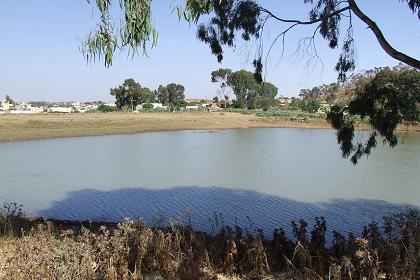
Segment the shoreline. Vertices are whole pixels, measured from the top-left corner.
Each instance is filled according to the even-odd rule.
[[[286,128],[309,129],[332,129],[325,119],[290,120],[289,118],[267,117],[258,117],[253,114],[249,115],[240,113],[222,112],[196,112],[162,113],[149,112],[151,113],[100,113],[78,114],[50,114],[28,115],[0,115],[0,143],[54,139],[74,137],[138,134],[148,132],[195,131],[219,131],[231,129],[262,128]],[[420,132],[420,125],[400,126],[397,131]],[[358,130],[367,130],[367,126],[362,124]]]

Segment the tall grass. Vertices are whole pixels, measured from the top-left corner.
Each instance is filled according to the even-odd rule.
[[[0,279],[144,279],[152,275],[158,275],[164,279],[220,279],[221,275],[238,279],[327,279],[336,280],[371,279],[419,279],[420,214],[416,209],[408,211],[384,218],[384,228],[379,228],[378,224],[372,223],[364,227],[362,238],[357,238],[353,235],[345,236],[335,231],[332,245],[327,247],[325,240],[327,224],[323,218],[316,218],[314,227],[310,230],[304,220],[292,222],[294,237],[288,238],[282,228],[275,229],[270,239],[266,238],[265,233],[260,230],[254,235],[246,233],[239,227],[220,226],[215,235],[191,230],[191,226],[177,223],[165,228],[154,228],[146,226],[143,222],[127,220],[119,224],[84,223],[40,220],[30,221],[9,211],[1,215],[2,236],[0,240]]]

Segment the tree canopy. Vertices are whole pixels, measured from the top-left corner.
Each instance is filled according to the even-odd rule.
[[[116,105],[118,109],[127,108],[132,109],[130,110],[135,110],[136,106],[143,103],[148,102],[155,102],[155,95],[149,88],[143,87],[137,82],[131,78],[125,80],[123,84],[112,89],[110,89],[110,94],[116,98]]]
[[[263,100],[267,101],[268,100],[274,101],[274,99],[278,92],[278,88],[274,85],[270,83],[266,82],[258,83],[253,73],[245,70],[240,70],[235,72],[229,72],[229,75],[227,75],[226,86],[231,88],[236,97],[235,106],[241,108],[253,109],[257,108],[266,107],[267,102],[263,102]]]
[[[227,108],[227,101],[229,98],[229,93],[228,91],[230,88],[228,84],[228,77],[232,74],[232,70],[230,69],[221,68],[219,69],[211,72],[211,81],[214,83],[218,83],[219,87],[220,87],[220,91],[218,91],[219,95],[212,99],[220,106],[221,102],[222,101],[223,101],[224,107]]]
[[[10,104],[14,104],[14,102],[10,96],[8,95],[6,95],[5,100],[5,102]]]
[[[185,95],[184,93],[185,89],[184,86],[180,84],[171,83],[165,86],[161,85],[160,85],[157,90],[157,100],[161,103],[165,105],[177,104],[185,99]]]
[[[120,85],[110,90],[110,94],[115,97],[116,101],[115,103],[117,108],[120,109],[127,108],[131,110],[135,110],[137,105],[148,103],[152,103],[156,101],[166,105],[177,107],[183,106],[183,102],[185,98],[184,92],[185,90],[184,86],[180,84],[172,83],[165,86],[161,85],[157,88],[159,89],[153,91],[146,87],[142,87],[138,82],[131,78],[125,80],[122,85]]]
[[[404,67],[396,67],[392,69],[388,68],[378,69],[376,74],[372,76],[367,75],[360,78],[353,89],[353,98],[346,104],[341,105],[337,104],[333,106],[327,116],[327,119],[337,131],[337,139],[344,157],[350,157],[352,161],[355,165],[363,155],[369,155],[371,151],[377,144],[377,137],[382,135],[384,142],[393,147],[398,144],[398,138],[395,133],[396,127],[404,121],[411,122],[420,122],[420,112],[419,108],[420,100],[420,71]],[[354,143],[354,137],[355,129],[359,118],[368,122],[372,128],[369,137],[364,143],[361,141]]]

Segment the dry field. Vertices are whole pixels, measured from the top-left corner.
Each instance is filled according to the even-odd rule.
[[[191,130],[215,130],[245,128],[267,127],[290,128],[330,128],[329,124],[323,119],[292,120],[288,118],[270,117],[258,117],[254,114],[226,113],[217,112],[165,113],[119,113],[62,114],[13,115],[0,115],[0,142],[68,137],[122,134],[129,134],[156,131]],[[402,131],[420,131],[420,125],[401,125],[398,129]],[[361,124],[357,129],[366,129],[367,125]]]
[[[120,134],[126,134],[156,131],[187,130],[212,130],[261,127],[290,127],[313,128],[330,128],[325,120],[315,119],[302,122],[276,118],[263,118],[252,115],[248,115],[237,113],[221,113],[195,112],[193,113],[103,113],[81,114],[50,114],[28,115],[0,115],[0,142],[43,139],[52,138]]]

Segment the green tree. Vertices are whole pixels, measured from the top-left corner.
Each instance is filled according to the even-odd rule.
[[[128,98],[127,96],[127,92],[123,86],[121,85],[110,90],[110,95],[114,96],[116,100],[115,104],[118,109],[122,109],[126,104]]]
[[[110,90],[110,94],[116,98],[116,105],[118,109],[123,109],[121,108],[127,107],[133,110],[134,110],[137,105],[139,101],[141,85],[136,82],[135,83],[134,79],[129,78],[131,79],[126,79],[123,84],[115,88]]]
[[[331,84],[313,87],[312,89],[302,89],[300,92],[299,96],[303,98],[304,100],[311,99],[325,99],[330,98],[331,100],[331,95],[336,95],[338,91],[339,87],[339,83],[331,83]]]
[[[261,84],[257,84],[257,93],[256,104],[256,108],[265,110],[266,111],[271,107],[275,105],[275,98],[278,93],[278,88],[274,85],[270,83],[266,82],[262,82]]]
[[[276,97],[278,93],[278,89],[275,85],[268,82],[263,82],[257,86],[258,94],[260,98],[272,99],[273,101],[275,97]]]
[[[225,99],[224,101],[225,109],[227,105],[227,101],[226,96],[228,96],[228,91],[229,87],[228,82],[229,77],[232,73],[232,69],[225,69],[221,68],[217,70],[212,72],[211,73],[211,81],[214,83],[218,83],[221,91],[221,95],[226,98]],[[219,97],[217,103],[219,104]]]
[[[313,113],[317,112],[320,108],[320,102],[318,100],[314,99],[310,99],[310,100],[305,101],[304,100],[302,109],[307,112],[312,113]]]
[[[147,103],[154,103],[156,100],[156,96],[155,92],[150,90],[149,88],[145,87],[144,87],[140,89],[140,95],[139,102],[140,104]]]
[[[13,104],[15,103],[10,97],[9,95],[6,95],[5,100],[6,103]]]
[[[161,85],[160,85],[157,90],[157,100],[161,103],[165,105],[169,105],[174,104],[179,100],[184,100],[185,96],[184,92],[185,90],[184,86],[180,84],[171,83],[165,86]]]
[[[158,102],[162,103],[163,105],[167,105],[169,101],[169,95],[166,87],[162,85],[159,85],[159,86],[156,93],[157,98]]]
[[[420,72],[414,69],[398,68],[392,69],[387,68],[379,71],[374,77],[366,77],[357,84],[354,90],[354,97],[348,104],[342,105],[334,105],[326,118],[337,131],[337,138],[340,145],[343,157],[347,157],[351,156],[351,160],[355,165],[363,155],[369,155],[372,148],[376,147],[377,139],[379,135],[392,147],[398,144],[398,138],[395,132],[396,127],[404,121],[413,122],[420,122],[420,112],[419,108],[420,100]],[[372,130],[367,141],[354,143],[354,134],[356,122],[359,117],[371,124]]]
[[[125,80],[123,84],[114,88],[110,90],[110,94],[116,98],[116,105],[118,109],[127,108],[132,109],[130,110],[135,110],[136,106],[143,103],[150,102],[154,102],[156,97],[154,92],[147,88],[142,88],[140,84],[131,78]]]
[[[275,100],[271,98],[270,98],[262,97],[264,98],[259,98],[257,101],[257,108],[262,109],[265,111],[266,111],[271,107],[275,106]]]
[[[184,108],[187,104],[187,102],[185,100],[181,99],[176,99],[174,102],[170,103],[170,112],[171,110],[173,112],[178,111],[182,108]]]
[[[274,85],[270,83],[266,82],[259,83],[256,81],[253,73],[245,70],[242,70],[231,73],[228,79],[227,85],[231,87],[236,97],[236,106],[243,108],[252,109],[266,107],[270,99],[274,102],[274,99],[278,92],[278,88]],[[267,101],[262,102],[261,99],[265,99]]]
[[[185,90],[184,86],[180,84],[171,83],[166,86],[168,93],[168,99],[171,104],[173,104],[179,100],[183,101],[185,98],[184,92]]]
[[[129,107],[134,111],[136,107],[140,102],[141,88],[140,84],[134,81],[134,79],[128,79],[124,81],[123,86],[125,90],[127,93],[127,97],[128,99],[125,105],[127,107]]]
[[[229,76],[228,83],[236,97],[236,104],[241,108],[248,108],[248,109],[253,107],[253,102],[255,98],[257,84],[252,73],[248,71],[244,70],[241,70],[234,72]]]

